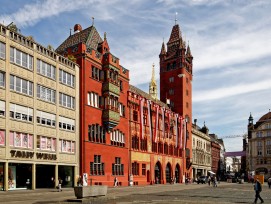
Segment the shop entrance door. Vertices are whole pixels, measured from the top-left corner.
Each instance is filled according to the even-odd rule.
[[[59,178],[54,178],[55,174],[55,166],[53,165],[36,165],[36,188],[56,188],[54,187],[58,184],[53,181],[57,181],[58,179]],[[52,182],[52,178],[54,179]]]

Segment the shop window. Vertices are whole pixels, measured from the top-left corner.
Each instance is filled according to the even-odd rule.
[[[56,151],[56,138],[52,138],[43,136],[37,136],[37,149],[51,151]]]
[[[17,147],[25,148],[29,149],[33,149],[33,135],[24,133],[16,132],[12,132],[11,130],[10,135],[10,146]]]
[[[4,130],[0,130],[0,146],[4,146],[5,144],[5,131]]]
[[[60,139],[59,142],[59,152],[68,153],[75,153],[75,142],[73,141]]]

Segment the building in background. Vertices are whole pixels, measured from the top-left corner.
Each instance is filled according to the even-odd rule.
[[[250,175],[255,173],[256,175],[263,174],[266,180],[270,175],[271,177],[271,113],[270,111],[264,115],[254,124],[253,122],[253,118],[251,114],[248,120],[248,134],[247,165],[248,171]]]
[[[225,148],[223,139],[219,139],[217,140],[219,145],[220,145],[220,152],[219,167],[217,174],[218,178],[223,179],[225,178],[226,168],[226,161],[225,154],[226,150]]]
[[[212,164],[212,168],[211,166],[212,172],[213,172],[217,175],[219,175],[220,171],[219,173],[220,163],[220,151],[221,149],[220,144],[219,144],[217,135],[213,134],[209,134],[209,135],[211,139],[211,144]]]
[[[107,39],[106,33],[104,33],[103,40],[94,25],[87,28],[82,29],[81,25],[77,24],[74,27],[74,32],[55,50],[60,54],[68,58],[74,59],[80,65],[80,173],[88,176],[88,184],[114,186],[114,177],[117,177],[120,185],[128,186],[129,168],[129,147],[130,143],[129,132],[129,113],[127,107],[127,94],[129,90],[129,71],[120,65],[120,60],[110,52],[110,48]]]
[[[0,182],[0,187],[2,190],[48,188],[54,188],[57,184],[58,177],[63,181],[62,187],[72,187],[75,183],[75,177],[78,173],[79,167],[79,68],[77,64],[59,55],[51,49],[42,46],[33,40],[33,38],[24,36],[4,25],[0,25],[0,171],[1,175]]]
[[[194,123],[192,126],[192,146],[193,162],[192,166],[193,172],[193,178],[195,181],[198,177],[202,176],[206,176],[209,174],[207,173],[211,171],[212,162],[211,147],[211,140],[209,136],[209,132],[207,128],[205,128],[205,123],[203,128],[201,128],[196,124],[197,120],[198,119],[194,119]]]

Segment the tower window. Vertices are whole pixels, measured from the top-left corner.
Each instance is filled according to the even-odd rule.
[[[173,83],[174,81],[174,77],[170,77],[169,80],[170,83]]]

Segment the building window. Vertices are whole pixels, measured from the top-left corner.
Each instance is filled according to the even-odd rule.
[[[20,78],[12,75],[10,75],[10,89],[20,93],[26,94],[32,96],[33,96],[33,83],[31,82]]]
[[[119,157],[115,157],[115,163],[112,164],[112,175],[124,175],[124,164],[121,164],[121,158]]]
[[[140,145],[141,151],[147,151],[147,139],[145,138],[140,140]]]
[[[61,139],[59,139],[59,152],[70,153],[75,153],[75,142],[73,141]]]
[[[37,149],[49,151],[51,151],[55,152],[56,150],[56,138],[47,137],[43,136],[37,136]]]
[[[174,89],[169,89],[169,95],[174,95]]]
[[[121,80],[119,82],[120,88],[121,93],[123,90],[123,83]]]
[[[6,45],[4,43],[0,42],[0,58],[5,59],[6,55],[5,57],[6,53]]]
[[[119,106],[120,116],[125,117],[125,106],[121,103],[119,103]]]
[[[54,114],[49,113],[37,110],[37,124],[48,126],[55,127],[56,125],[56,115]]]
[[[3,101],[0,100],[0,116],[5,116],[5,103],[7,102]]]
[[[39,85],[37,85],[37,98],[38,98],[45,101],[55,103],[56,93],[56,91],[52,89]]]
[[[5,146],[5,130],[1,130],[0,128],[0,146]]]
[[[105,129],[101,126],[97,124],[92,124],[94,125],[89,125],[88,128],[88,135],[89,141],[93,142],[102,143],[106,143],[106,139],[105,134],[106,133]]]
[[[267,155],[271,155],[271,147],[267,147],[266,152]]]
[[[93,66],[92,67],[92,78],[97,80],[101,80],[100,79],[99,75],[100,71],[99,69]]]
[[[174,81],[174,77],[170,77],[169,80],[170,83],[173,83]]]
[[[56,70],[55,66],[49,64],[39,59],[37,59],[37,72],[42,75],[48,77],[52,79],[55,79],[56,71]]]
[[[125,145],[125,137],[124,133],[123,133],[119,130],[113,130],[115,131],[111,131],[110,134],[111,145],[114,145],[124,147]]]
[[[75,76],[67,72],[64,72],[66,71],[60,69],[59,72],[59,79],[60,83],[66,84],[67,85],[73,87],[75,86]]]
[[[133,120],[137,122],[138,120],[138,112],[134,110],[133,113]]]
[[[10,146],[15,147],[25,148],[29,149],[33,149],[33,135],[25,133],[16,132],[12,132],[11,130],[10,135]]]
[[[10,50],[10,61],[25,68],[32,70],[33,68],[33,57],[30,55],[19,50],[15,48],[11,47]]]
[[[257,154],[258,156],[262,156],[262,149],[258,149]]]
[[[0,73],[0,87],[5,87],[5,73],[1,72]]]
[[[92,92],[87,94],[89,95],[87,96],[88,100],[88,105],[90,105],[90,106],[98,108],[100,103],[99,100],[101,99],[97,93]],[[103,106],[104,106],[104,104],[100,104]]]
[[[90,162],[90,175],[104,175],[104,167],[105,169],[104,163],[101,162],[101,155],[94,155],[94,162]]]
[[[142,175],[144,175],[145,177],[146,173],[146,164],[142,164]]]
[[[258,141],[257,144],[258,147],[261,147],[262,146],[262,142],[260,141]]]
[[[33,109],[31,108],[26,107],[15,104],[12,104],[11,102],[10,107],[10,117],[15,119],[17,120],[21,120],[31,122],[33,121]]]
[[[187,89],[186,91],[186,95],[188,96],[189,95],[189,91]]]
[[[59,104],[62,106],[69,108],[74,109],[75,105],[75,98],[71,96],[67,95],[63,93],[59,93]]]
[[[74,131],[75,131],[75,120],[73,119],[68,118],[60,116],[59,117],[59,128],[63,130]]]
[[[132,139],[132,148],[135,150],[139,150],[139,137],[135,136],[133,136]]]
[[[139,164],[137,162],[133,162],[135,163],[132,163],[132,174],[135,175],[139,175]]]

